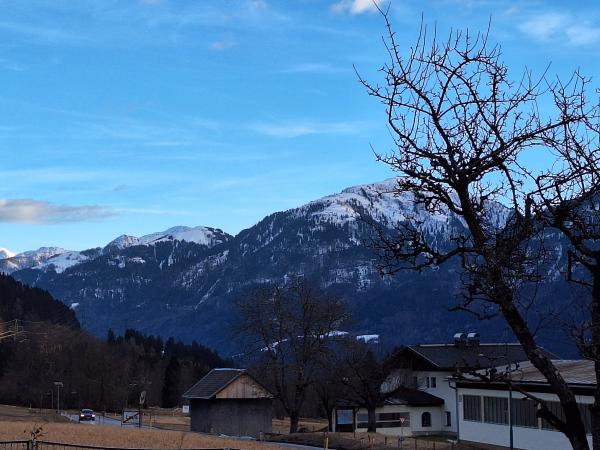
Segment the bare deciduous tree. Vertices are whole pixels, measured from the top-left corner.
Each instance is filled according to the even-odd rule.
[[[532,181],[538,174],[527,168],[526,158],[530,152],[540,152],[538,158],[554,156],[546,147],[568,142],[568,134],[579,132],[598,111],[586,104],[586,81],[576,72],[569,84],[548,80],[545,74],[536,80],[528,70],[514,82],[508,75],[508,68],[502,61],[500,48],[489,44],[487,34],[473,36],[467,32],[452,32],[446,40],[439,40],[434,33],[430,38],[424,26],[416,43],[405,55],[398,43],[386,12],[382,11],[388,30],[386,42],[390,60],[380,69],[384,79],[380,86],[360,78],[367,91],[386,106],[388,123],[395,141],[395,150],[390,154],[379,154],[378,158],[398,173],[397,194],[411,196],[416,204],[432,214],[442,213],[457,217],[465,230],[451,237],[451,245],[442,248],[429,240],[419,223],[409,219],[399,224],[393,235],[382,233],[378,245],[383,273],[391,274],[404,269],[422,270],[454,259],[460,261],[463,274],[463,291],[455,309],[471,312],[481,318],[503,317],[521,344],[529,360],[544,376],[561,403],[565,419],[561,420],[544,407],[540,411],[541,416],[565,435],[575,449],[588,449],[585,428],[572,390],[536,341],[535,329],[527,322],[527,310],[532,300],[523,294],[523,287],[541,280],[540,263],[546,256],[541,245],[544,228],[536,216],[536,199],[540,197],[540,190]]]
[[[585,97],[571,94],[582,90],[590,82],[577,74],[568,84],[557,86],[556,103],[563,115],[575,108],[585,114],[585,120],[576,124],[564,126],[559,138],[546,143],[557,162],[553,168],[533,176],[537,190],[533,196],[538,215],[547,227],[560,231],[567,241],[568,246],[566,278],[575,285],[582,286],[587,293],[582,304],[578,304],[572,321],[568,322],[582,356],[594,362],[596,380],[600,380],[600,121],[600,106],[588,110]],[[596,450],[600,449],[600,383],[597,384],[591,409],[593,446]]]
[[[264,286],[255,288],[249,295],[238,302],[238,310],[240,318],[239,333],[251,341],[251,350],[259,356],[262,371],[290,419],[290,432],[297,432],[301,412],[309,389],[317,380],[320,366],[325,363],[330,351],[330,339],[348,317],[345,305],[339,297],[326,293],[302,279],[296,279],[283,286]]]
[[[359,341],[354,338],[346,338],[341,343],[341,350],[338,357],[343,376],[340,381],[347,387],[348,400],[366,409],[368,418],[367,427],[367,432],[376,432],[376,408],[383,406],[386,399],[391,393],[382,390],[382,385],[390,373],[390,369],[387,357],[378,356],[373,347],[366,343]]]

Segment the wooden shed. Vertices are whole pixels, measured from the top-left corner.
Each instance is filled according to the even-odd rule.
[[[233,436],[246,436],[259,437],[261,432],[269,434],[272,430],[272,409],[273,395],[243,369],[219,368],[213,370],[183,394],[183,398],[189,400],[191,419],[191,431],[221,434]]]

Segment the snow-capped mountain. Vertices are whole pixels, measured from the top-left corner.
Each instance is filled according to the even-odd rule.
[[[10,258],[16,255],[15,254],[15,253],[5,248],[1,247],[0,248],[0,260],[3,259]]]
[[[109,243],[106,247],[114,247],[121,249],[138,245],[152,245],[159,242],[170,241],[183,241],[192,242],[209,247],[211,247],[229,240],[231,236],[219,229],[208,227],[200,226],[192,228],[185,226],[176,226],[161,232],[157,232],[139,237],[127,235],[122,235]]]
[[[237,299],[256,283],[267,282],[282,283],[294,276],[302,276],[347,299],[357,319],[353,333],[366,337],[378,335],[380,342],[390,345],[411,342],[444,341],[458,329],[477,329],[477,321],[469,315],[448,312],[447,308],[454,303],[461,286],[458,266],[452,263],[421,273],[403,272],[392,278],[381,278],[377,267],[378,259],[370,243],[375,236],[373,226],[389,230],[400,220],[414,221],[437,246],[447,245],[451,236],[465,232],[462,222],[451,213],[442,211],[432,214],[415,205],[410,195],[395,196],[393,179],[381,183],[352,187],[293,209],[269,215],[253,226],[232,237],[218,229],[177,227],[142,237],[121,236],[102,249],[85,251],[78,255],[63,251],[60,258],[13,272],[13,277],[44,288],[69,305],[77,302],[77,315],[83,326],[103,337],[109,327],[118,332],[129,327],[142,331],[189,340],[196,339],[222,351],[235,350],[228,330]],[[501,205],[494,204],[489,207],[490,224],[504,224],[511,212]],[[503,326],[486,324],[487,333],[498,333]]]
[[[150,246],[160,242],[168,242],[181,241],[192,242],[209,248],[227,241],[231,236],[219,229],[208,227],[195,227],[177,226],[164,231],[139,237],[123,235],[110,242],[106,247],[79,251],[74,251],[56,247],[43,247],[37,250],[24,252],[19,254],[7,253],[6,258],[0,258],[0,272],[11,273],[19,270],[30,269],[45,271],[50,270],[60,273],[67,269],[90,259],[94,259],[105,252],[118,251],[134,246]]]
[[[0,259],[0,272],[11,273],[18,270],[35,267],[40,267],[52,258],[56,257],[69,251],[59,247],[42,247],[37,250],[28,251],[11,256],[5,259]]]

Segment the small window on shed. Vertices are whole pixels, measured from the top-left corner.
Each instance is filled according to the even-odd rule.
[[[424,428],[427,427],[431,427],[431,414],[428,412],[424,412],[423,414],[422,412],[421,420],[422,424],[420,425]]]
[[[432,388],[436,388],[437,382],[436,377],[431,377],[431,381],[430,386]]]

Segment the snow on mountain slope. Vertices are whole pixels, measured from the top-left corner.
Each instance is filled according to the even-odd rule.
[[[149,234],[144,236],[138,237],[127,235],[123,235],[110,242],[106,247],[113,246],[122,249],[132,246],[141,245],[151,245],[158,242],[179,240],[182,241],[192,242],[209,247],[212,247],[228,240],[230,236],[221,230],[209,227],[198,226],[193,228],[185,226],[176,226],[163,231]]]
[[[31,267],[31,268],[44,270],[53,267],[56,273],[61,273],[68,268],[80,263],[89,259],[89,257],[77,251],[67,251],[56,255],[49,258],[44,262],[36,266]]]
[[[429,233],[447,232],[454,225],[463,224],[463,220],[449,211],[445,206],[441,205],[438,212],[433,213],[428,211],[423,206],[415,206],[413,193],[408,192],[400,194],[395,193],[397,185],[397,178],[391,178],[378,183],[350,187],[338,193],[321,198],[293,210],[297,216],[310,216],[320,222],[325,222],[340,226],[354,223],[368,216],[376,222],[383,225],[391,227],[403,221],[413,222]],[[498,203],[489,202],[487,213],[487,218],[491,226],[499,228],[505,224],[511,213],[510,209]]]
[[[16,255],[14,252],[12,252],[6,248],[0,247],[0,259],[3,259],[10,258]]]
[[[0,272],[12,273],[17,270],[28,268],[38,267],[42,265],[47,261],[52,258],[69,251],[59,247],[42,247],[37,250],[20,253],[8,258],[0,260]]]
[[[394,192],[396,185],[396,179],[392,178],[379,183],[350,187],[339,193],[327,196],[309,203],[292,211],[298,216],[310,216],[320,222],[325,222],[340,226],[354,223],[367,215],[377,222],[387,226],[392,226],[402,221],[409,220],[415,220],[420,222],[430,231],[436,231],[447,228],[451,217],[451,213],[441,213],[433,214],[429,213],[422,208],[415,208],[413,195],[409,193],[399,195]]]

